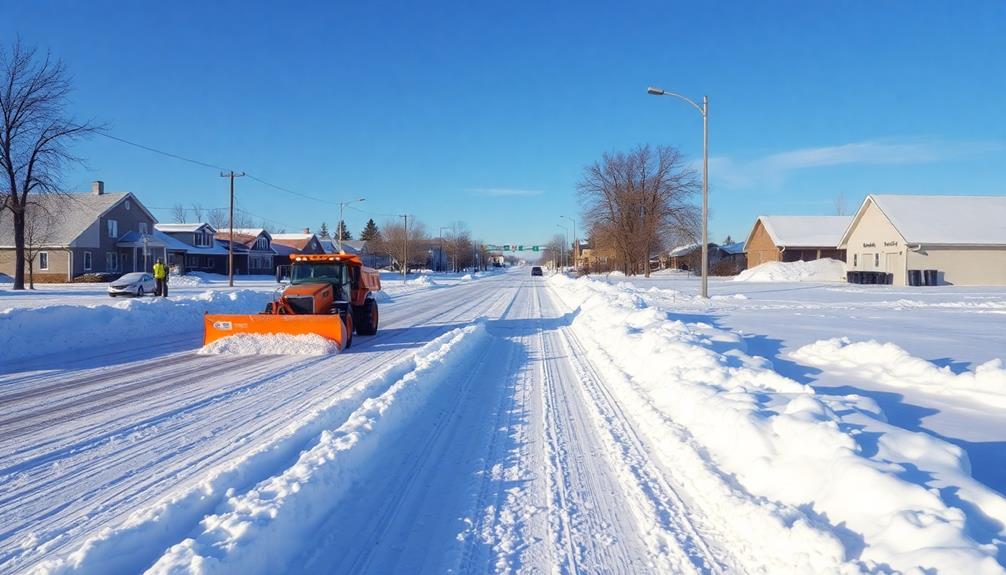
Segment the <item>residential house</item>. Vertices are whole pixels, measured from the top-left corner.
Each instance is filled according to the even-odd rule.
[[[182,274],[195,271],[211,273],[224,274],[228,273],[228,249],[214,237],[218,231],[206,222],[189,223],[157,224],[154,232],[165,241],[168,257],[168,261],[173,273]]]
[[[386,252],[375,250],[373,243],[365,240],[342,240],[342,251],[348,254],[357,255],[366,266],[378,269],[383,269],[390,268],[393,264],[391,255]],[[320,240],[323,247],[327,253],[339,253],[338,240],[332,239]]]
[[[848,272],[870,272],[887,274],[886,279],[895,285],[1006,285],[1006,196],[961,196],[871,195],[866,198],[837,244],[849,254]]]
[[[275,252],[274,265],[277,269],[281,266],[287,266],[291,264],[291,256],[295,254],[320,254],[327,253],[319,238],[308,229],[305,229],[303,233],[282,233],[272,234],[272,247]]]
[[[34,198],[36,209],[43,210],[53,217],[47,219],[47,225],[35,235],[32,251],[36,253],[34,268],[35,281],[72,281],[75,277],[89,273],[104,273],[119,274],[135,271],[150,270],[157,257],[167,258],[166,244],[153,233],[157,220],[132,193],[106,193],[102,181],[94,181],[90,193],[52,194],[37,194]],[[13,231],[11,225],[0,223],[0,273],[13,276],[15,271],[15,260]]]
[[[233,229],[234,274],[273,275],[275,271],[274,260],[276,253],[272,247],[272,235],[262,228],[237,228]],[[215,238],[226,251],[230,247],[231,229],[223,229],[217,231]]]
[[[771,261],[781,261],[785,262],[804,261],[827,258],[845,261],[845,250],[838,247],[843,234],[852,220],[852,216],[759,216],[754,225],[746,241],[747,266],[752,267]]]

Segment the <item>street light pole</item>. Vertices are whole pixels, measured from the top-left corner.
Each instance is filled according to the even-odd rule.
[[[445,255],[443,235],[443,230],[451,228],[449,227],[439,227],[440,243],[440,253],[438,259],[438,271],[444,272],[444,259]]]
[[[339,202],[340,212],[340,217],[339,226],[337,227],[338,245],[339,254],[343,253],[342,240],[343,233],[346,229],[344,218],[344,207],[350,204],[364,201],[366,198],[359,198],[357,199],[344,202]]]
[[[649,87],[646,92],[651,95],[662,96],[673,96],[686,102],[696,109],[702,115],[703,121],[703,183],[702,214],[701,279],[701,294],[702,298],[708,298],[708,167],[708,97],[704,95],[701,106],[692,100],[682,95],[657,88]]]
[[[404,219],[404,258],[402,266],[403,279],[407,279],[408,263],[408,215],[406,214],[399,215]]]
[[[561,251],[561,258],[564,262],[562,267],[566,267],[568,264],[568,259],[566,259],[566,255],[565,248],[568,243],[568,228],[560,224],[556,224],[557,227],[563,229],[564,233],[564,243],[563,248]]]
[[[573,267],[575,267],[577,262],[579,245],[577,239],[575,218],[562,215],[559,217],[570,220],[572,224],[573,244],[572,256],[573,260]]]

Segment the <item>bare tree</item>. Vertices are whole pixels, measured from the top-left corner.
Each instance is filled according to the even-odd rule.
[[[189,208],[193,216],[193,222],[200,223],[204,221],[205,210],[201,204],[196,203],[192,203]]]
[[[545,247],[538,262],[543,263],[551,263],[553,267],[559,268],[565,265],[565,261],[570,257],[567,246],[565,244],[565,236],[562,234],[555,234]]]
[[[655,149],[646,144],[628,153],[605,153],[601,161],[588,165],[577,187],[586,223],[592,239],[613,248],[618,254],[626,274],[644,273],[648,276],[650,271],[649,260],[652,255],[662,250],[669,236],[686,234],[693,235],[698,218],[694,200],[698,187],[695,172],[686,167],[683,157],[676,148],[660,146]]]
[[[845,197],[844,192],[839,191],[834,198],[834,212],[836,216],[844,216],[848,214],[847,209]]]
[[[207,217],[208,222],[214,229],[221,230],[229,228],[229,218],[226,210],[219,208],[214,208],[209,210]]]
[[[391,256],[401,270],[406,264],[408,268],[425,267],[428,253],[433,244],[428,234],[424,223],[410,217],[408,221],[407,231],[403,221],[386,221],[382,226],[379,240],[372,240],[373,246],[373,251],[386,253]]]
[[[40,252],[47,248],[53,242],[58,225],[58,221],[66,212],[66,201],[55,201],[46,206],[34,203],[28,205],[25,220],[25,259],[28,269],[28,280],[30,289],[35,289],[34,282],[34,268]]]
[[[71,89],[63,63],[47,54],[40,56],[35,49],[23,46],[18,39],[9,51],[0,47],[0,154],[0,200],[2,208],[11,211],[15,246],[15,273],[13,290],[24,290],[25,230],[28,210],[35,195],[57,193],[61,190],[60,176],[65,164],[79,160],[67,149],[70,143],[95,131],[95,127],[86,123],[77,123],[66,115],[65,110]]]
[[[444,237],[444,245],[451,263],[452,269],[455,273],[474,264],[475,250],[471,237],[471,233],[466,223],[462,221],[456,221],[450,226],[451,230],[450,234]]]
[[[174,222],[179,224],[186,223],[187,219],[187,210],[184,205],[180,203],[175,203],[172,207],[171,211]]]

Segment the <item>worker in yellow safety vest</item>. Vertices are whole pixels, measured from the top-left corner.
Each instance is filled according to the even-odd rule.
[[[153,267],[153,273],[156,283],[156,295],[159,296],[167,297],[168,293],[168,288],[167,281],[168,271],[167,267],[159,257]]]

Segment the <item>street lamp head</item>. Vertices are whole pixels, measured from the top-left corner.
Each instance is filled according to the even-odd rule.
[[[364,200],[366,199],[361,197],[356,200],[357,202],[361,202],[366,201]]]
[[[651,87],[647,88],[647,93],[651,95],[664,95],[665,93],[666,92],[662,89]]]

